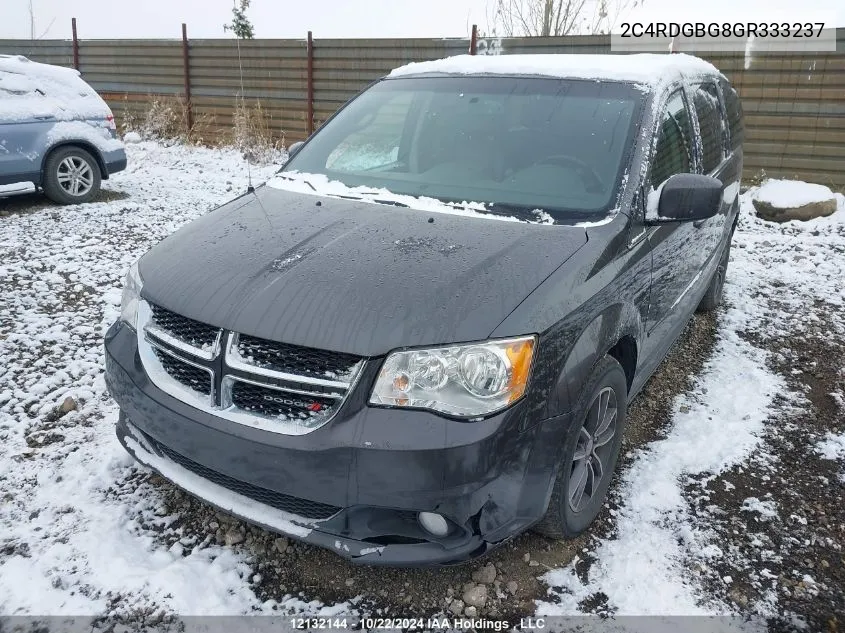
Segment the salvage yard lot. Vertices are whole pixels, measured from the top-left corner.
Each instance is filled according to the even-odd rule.
[[[695,316],[665,363],[633,405],[611,503],[587,535],[561,544],[528,533],[474,564],[434,571],[356,568],[331,553],[292,542],[217,513],[134,464],[113,435],[118,409],[106,393],[103,377],[102,333],[118,316],[122,278],[130,264],[150,246],[186,222],[247,189],[246,165],[234,151],[147,143],[128,145],[129,169],[107,181],[100,202],[76,207],[54,207],[35,194],[0,200],[0,612],[6,614],[97,614],[112,615],[260,613],[384,613],[396,615],[473,614],[509,618],[539,614],[739,614],[767,618],[774,631],[808,622],[813,630],[842,630],[845,605],[845,207],[842,195],[835,215],[809,222],[769,223],[754,216],[750,190],[745,195],[728,273],[726,305],[715,317]],[[253,178],[259,182],[275,169],[253,167]]]

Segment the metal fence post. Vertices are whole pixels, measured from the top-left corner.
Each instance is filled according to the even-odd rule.
[[[473,24],[472,26],[470,43],[469,52],[470,55],[476,55],[477,51],[477,25]]]
[[[79,61],[79,48],[77,32],[77,22],[75,16],[72,19],[72,45],[73,63],[73,67],[78,71],[80,66]]]
[[[184,79],[185,106],[187,133],[190,133],[193,127],[193,116],[191,92],[189,47],[186,23],[182,23],[182,47],[183,57]]]
[[[314,52],[312,32],[308,30],[307,39],[307,110],[306,131],[309,136],[313,133],[314,129],[314,70],[313,66],[314,56]]]

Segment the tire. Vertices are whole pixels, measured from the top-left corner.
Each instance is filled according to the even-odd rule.
[[[50,200],[63,205],[89,202],[98,195],[101,185],[101,174],[98,162],[87,150],[74,146],[60,147],[51,153],[45,162],[42,183],[42,187],[45,194]]]
[[[627,383],[624,371],[617,360],[606,355],[592,370],[584,388],[577,411],[579,412],[566,436],[550,501],[545,516],[531,528],[542,535],[554,538],[572,538],[586,530],[601,510],[615,469],[621,446],[626,419],[627,401]],[[603,401],[606,414],[615,401],[615,418],[609,421],[607,415],[602,419],[610,425],[601,433],[601,425],[596,424]],[[601,464],[601,477],[595,478],[596,460]],[[583,472],[583,486],[579,486],[580,476],[577,481],[572,478]],[[576,450],[585,456],[577,460]],[[580,500],[577,493],[580,487],[581,491]],[[589,491],[589,499],[583,498]],[[597,440],[606,440],[601,445]]]
[[[721,303],[722,299],[724,284],[726,277],[733,234],[732,230],[727,244],[721,257],[707,290],[696,309],[696,312],[703,313],[714,311]]]

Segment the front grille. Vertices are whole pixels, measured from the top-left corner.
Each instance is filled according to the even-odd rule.
[[[339,410],[363,366],[364,360],[358,356],[280,343],[214,327],[174,313],[142,300],[139,308],[138,337],[139,352],[150,380],[168,394],[212,415],[248,426],[258,426],[270,432],[297,435],[307,433],[325,424]]]
[[[154,325],[177,339],[191,346],[202,350],[211,348],[216,340],[220,329],[177,314],[158,306],[151,304]]]
[[[306,420],[310,418],[323,417],[333,409],[337,401],[333,399],[325,398],[282,391],[258,385],[242,382],[236,380],[232,386],[231,397],[233,404],[244,411],[255,413],[265,416],[285,419]]]
[[[326,504],[307,500],[277,492],[250,484],[228,476],[199,464],[185,457],[151,438],[145,434],[146,438],[152,443],[157,450],[171,460],[184,468],[205,479],[243,496],[285,512],[309,519],[318,520],[328,519],[341,510],[341,508]]]
[[[344,381],[349,381],[360,358],[353,355],[280,343],[245,335],[239,335],[237,351],[245,362],[265,369],[314,378]]]
[[[153,351],[161,364],[165,372],[172,378],[192,390],[210,397],[212,392],[211,375],[207,370],[196,367],[154,347]]]

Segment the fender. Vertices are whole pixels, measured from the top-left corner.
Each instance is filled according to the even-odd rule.
[[[644,339],[644,322],[651,282],[651,254],[647,242],[640,241],[631,247],[628,238],[631,222],[621,214],[614,221],[589,231],[589,239],[594,247],[580,250],[537,289],[496,329],[493,336],[523,335],[527,326],[540,334],[532,378],[532,388],[526,398],[528,429],[539,421],[569,413],[575,409],[588,373],[599,359],[610,352],[623,364],[630,388],[636,370],[638,353]]]
[[[618,303],[610,306],[590,321],[580,334],[573,346],[558,376],[555,387],[559,403],[566,403],[566,412],[570,412],[578,408],[584,385],[591,370],[608,352],[619,360],[626,373],[628,387],[630,391],[637,368],[639,345],[644,336],[644,327],[638,310],[631,304]]]

